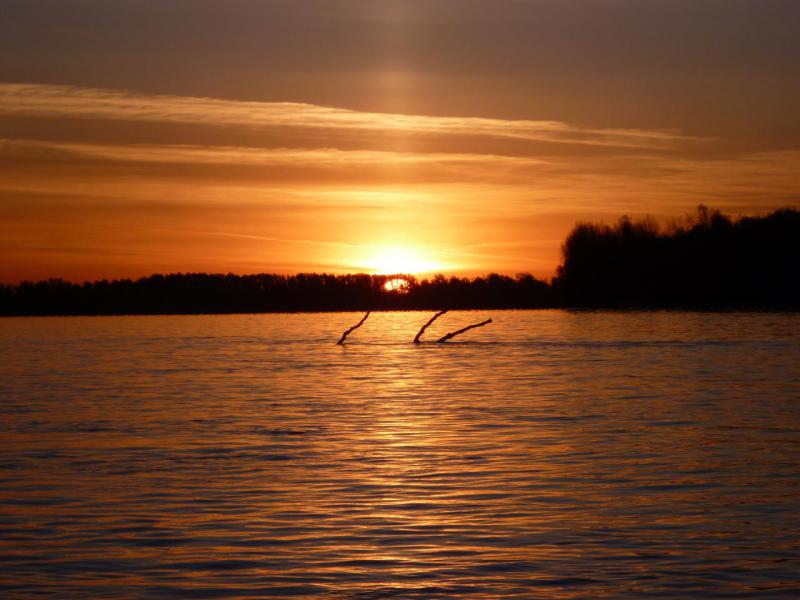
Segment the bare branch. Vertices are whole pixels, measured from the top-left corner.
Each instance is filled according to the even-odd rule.
[[[370,314],[369,310],[362,319],[355,325],[349,329],[344,332],[341,337],[337,343],[337,345],[343,345],[345,340],[348,335],[358,328],[362,326],[367,319]]]
[[[422,336],[427,328],[437,319],[441,316],[448,312],[448,310],[442,310],[437,313],[425,324],[422,327],[416,335],[413,341],[415,344],[419,344],[421,336]]]
[[[437,343],[443,343],[452,338],[464,333],[469,330],[487,325],[492,323],[492,319],[488,319],[488,320],[475,324],[468,326],[454,332],[451,332],[441,338],[437,340]]]

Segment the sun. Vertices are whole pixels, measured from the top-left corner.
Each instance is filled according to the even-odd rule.
[[[384,284],[384,290],[388,292],[405,293],[409,292],[410,288],[410,284],[409,280],[401,277],[397,277],[395,278],[391,278],[386,280]]]
[[[441,266],[436,263],[427,259],[417,250],[409,248],[394,247],[392,248],[381,248],[372,257],[365,261],[365,266],[375,274],[388,275],[409,275],[436,271]]]

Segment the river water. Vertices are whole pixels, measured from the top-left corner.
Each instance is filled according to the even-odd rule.
[[[800,314],[760,313],[491,311],[449,313],[433,324],[423,341],[491,316],[495,322],[443,344],[410,342],[431,313],[373,313],[342,347],[335,344],[341,332],[362,318],[356,313],[312,314],[0,319],[0,589],[1,597],[177,597],[434,598],[800,597]]]

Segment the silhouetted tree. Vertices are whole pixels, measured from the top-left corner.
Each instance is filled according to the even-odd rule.
[[[624,216],[614,227],[579,222],[562,246],[563,261],[553,285],[563,304],[570,306],[601,307],[647,306],[652,307],[797,307],[800,303],[797,273],[800,256],[800,212],[785,208],[763,217],[748,217],[735,221],[717,211],[701,205],[694,216],[681,223],[674,222],[663,233],[653,220],[635,222]]]
[[[438,276],[420,281],[411,276],[402,276],[408,283],[401,290],[386,290],[386,282],[399,276],[356,274],[341,275],[304,273],[291,276],[268,274],[248,275],[188,273],[182,274],[154,275],[136,280],[107,280],[74,284],[59,279],[0,286],[0,315],[155,314],[177,313],[182,314],[299,311],[387,310],[459,308],[526,308],[546,306],[551,303],[549,285],[526,274],[513,278],[497,275],[474,279]]]

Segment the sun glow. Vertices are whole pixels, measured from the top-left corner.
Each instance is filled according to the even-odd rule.
[[[397,247],[393,248],[382,248],[373,256],[364,262],[365,266],[375,274],[390,275],[398,275],[403,274],[408,275],[433,272],[442,268],[442,265],[423,256],[419,251],[413,249]]]

